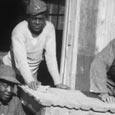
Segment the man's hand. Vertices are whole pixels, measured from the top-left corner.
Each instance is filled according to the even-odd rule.
[[[37,81],[30,81],[32,82],[28,83],[28,87],[34,90],[38,90],[37,89],[41,84],[41,82]]]
[[[108,103],[115,103],[115,97],[113,96],[108,95],[110,94],[105,93],[104,94],[100,94],[99,96],[103,102]]]
[[[57,87],[55,88],[66,89],[70,89],[70,87],[66,85],[61,83],[62,84],[58,84],[54,85]]]

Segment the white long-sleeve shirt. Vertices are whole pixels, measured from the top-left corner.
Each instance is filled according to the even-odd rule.
[[[31,32],[30,31],[28,27],[28,22],[24,20],[24,21],[21,22],[13,29],[11,39],[12,43],[12,47],[11,51],[7,52],[9,53],[3,57],[3,60],[4,64],[12,66],[13,64],[12,63],[14,60],[16,69],[19,71],[20,75],[22,75],[25,81],[25,82],[29,82],[33,80],[33,79],[37,77],[37,70],[39,69],[39,65],[40,63],[43,59],[43,51],[45,48],[45,57],[48,69],[53,79],[55,84],[61,83],[61,82],[58,70],[56,55],[56,49],[55,30],[53,24],[50,22],[46,21],[46,25],[40,35],[36,37],[33,37]]]

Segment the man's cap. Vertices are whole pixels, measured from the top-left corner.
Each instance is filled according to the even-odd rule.
[[[8,81],[16,84],[20,84],[20,82],[16,79],[16,75],[13,69],[11,69],[13,68],[7,65],[0,65],[0,79]]]
[[[45,2],[40,0],[30,0],[30,2],[27,7],[26,12],[28,14],[32,15],[36,15],[46,11],[47,10],[47,6]]]

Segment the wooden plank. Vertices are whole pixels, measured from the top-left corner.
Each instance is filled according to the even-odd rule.
[[[77,62],[77,66],[76,73],[77,73],[76,78],[76,89],[81,90],[88,91],[89,89],[89,75],[90,65],[94,57],[95,48],[96,34],[97,19],[98,7],[98,0],[82,0],[80,8],[81,8],[80,13],[80,22],[78,44],[79,48],[78,46]]]
[[[89,95],[78,90],[66,90],[62,89],[52,88],[49,87],[48,89],[44,90],[45,86],[41,86],[41,88],[39,87],[36,91],[24,86],[21,86],[24,91],[29,95],[32,97],[35,97],[32,99],[34,99],[39,103],[46,107],[55,107],[66,108],[71,110],[75,109],[76,110],[81,110],[79,109],[86,111],[92,110],[99,113],[104,112],[110,112],[115,113],[115,103],[109,104],[107,104],[100,100],[99,98],[88,96]]]
[[[92,111],[93,110],[88,111],[82,110],[77,110],[71,109],[71,110],[66,108],[54,107],[46,107],[46,110],[45,115],[111,115],[115,115],[114,113],[104,112],[101,113]],[[49,113],[50,113],[51,114],[49,114]]]
[[[79,23],[80,17],[79,19],[80,14],[79,16],[80,8],[80,4],[81,0],[66,0],[66,15],[65,24],[63,40],[62,54],[61,63],[61,67],[60,71],[62,79],[62,82],[68,85],[73,89],[75,89],[75,84],[76,72],[77,54],[77,46],[78,46],[77,44],[79,28]]]

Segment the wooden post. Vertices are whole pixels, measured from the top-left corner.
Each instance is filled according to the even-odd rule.
[[[73,89],[75,88],[76,69],[77,61],[77,51],[78,47],[77,43],[79,32],[78,34],[79,30],[79,18],[80,4],[81,0],[66,0],[66,10],[65,23],[63,39],[62,55],[61,62],[61,67],[60,71],[63,83],[67,84],[68,85]]]

